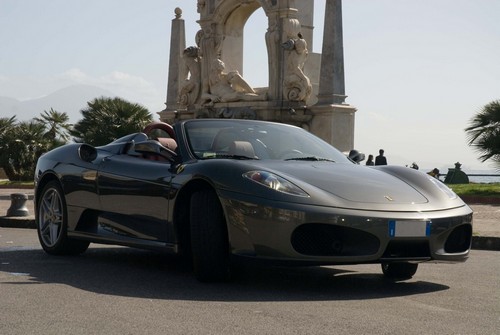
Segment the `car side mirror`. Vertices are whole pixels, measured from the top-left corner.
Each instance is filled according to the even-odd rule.
[[[353,150],[350,151],[348,157],[353,161],[358,164],[365,159],[365,154],[353,149]]]
[[[81,144],[79,148],[78,149],[78,154],[81,160],[82,160],[89,163],[93,161],[97,158],[97,149],[87,144]]]

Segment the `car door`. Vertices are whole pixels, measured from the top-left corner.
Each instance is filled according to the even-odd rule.
[[[141,157],[124,154],[107,157],[99,167],[98,182],[99,194],[102,212],[100,219],[101,228],[105,228],[116,234],[132,238],[168,242],[172,240],[173,236],[168,220],[168,198],[172,176],[169,162],[149,160]]]

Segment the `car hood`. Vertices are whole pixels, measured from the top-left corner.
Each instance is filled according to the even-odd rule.
[[[329,164],[325,162],[320,162],[316,163],[296,164],[284,166],[280,169],[283,173],[287,174],[329,193],[346,200],[365,203],[387,203],[387,202],[408,204],[415,203],[424,203],[428,202],[427,198],[406,182],[394,176],[375,169],[357,165],[352,166],[345,164]]]
[[[346,208],[354,208],[370,210],[392,210],[397,211],[418,210],[437,210],[463,206],[463,202],[458,197],[452,198],[440,189],[423,173],[408,168],[398,167],[393,169],[389,168],[370,167],[351,164],[341,164],[330,162],[289,162],[271,163],[267,168],[294,183],[308,193],[316,204],[334,205]]]

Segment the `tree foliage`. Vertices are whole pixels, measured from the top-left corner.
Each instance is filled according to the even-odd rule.
[[[69,118],[67,114],[58,112],[51,108],[49,111],[44,111],[39,118],[35,118],[30,121],[17,121],[15,116],[8,118],[0,118],[0,167],[3,168],[10,181],[28,181],[33,180],[37,161],[42,154],[54,148],[66,143],[69,138],[68,132],[71,126],[68,122]]]
[[[66,113],[62,112],[58,112],[52,108],[48,111],[44,111],[39,118],[34,118],[34,120],[42,123],[46,124],[47,130],[44,135],[46,139],[53,142],[54,146],[57,146],[68,142],[69,138],[70,140],[69,132],[73,126],[69,122],[69,117]]]
[[[45,124],[34,119],[30,121],[17,122],[15,116],[11,118],[0,118],[0,165],[4,170],[10,181],[24,181],[33,180],[36,163],[39,157],[45,152],[53,148],[53,143],[44,136],[47,130]]]
[[[37,161],[42,154],[68,142],[70,135],[75,137],[75,141],[82,142],[97,146],[106,144],[118,138],[141,130],[153,120],[152,116],[147,109],[137,104],[130,103],[120,98],[109,98],[101,97],[87,103],[88,107],[82,110],[83,119],[73,126],[69,122],[68,114],[58,112],[52,108],[42,112],[40,116],[28,121],[18,122],[15,116],[8,118],[0,118],[0,166],[4,170],[10,181],[26,181],[33,180]]]
[[[482,162],[490,160],[496,163],[500,169],[500,100],[496,100],[485,105],[470,121],[469,126],[465,128],[468,138],[468,144],[481,154],[479,158]]]
[[[83,119],[76,123],[70,133],[74,138],[76,142],[83,142],[95,146],[104,145],[128,134],[140,131],[153,120],[152,116],[146,108],[138,104],[131,103],[120,98],[112,98],[100,97],[88,102],[88,107],[81,111]]]

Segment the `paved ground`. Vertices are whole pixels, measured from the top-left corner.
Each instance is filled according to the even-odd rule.
[[[32,189],[0,189],[0,227],[34,228],[34,212],[33,195],[34,193]],[[500,205],[478,204],[469,204],[474,212],[474,217],[473,234],[474,232],[473,248],[491,250],[500,250]],[[26,194],[29,200],[26,203],[26,207],[30,215],[26,217],[12,218],[14,217],[7,217],[7,213],[11,205],[11,195],[17,193]]]
[[[500,262],[496,251],[472,250],[467,262],[458,264],[430,263],[420,264],[415,277],[410,280],[395,282],[383,279],[379,264],[325,267],[274,267],[254,266],[241,269],[230,283],[198,283],[185,263],[159,253],[129,248],[93,245],[83,254],[78,256],[49,256],[40,249],[35,229],[0,228],[0,335],[65,334],[78,335],[99,334],[114,335],[149,334],[261,334],[286,335],[303,334],[438,335],[494,335],[500,332]]]

